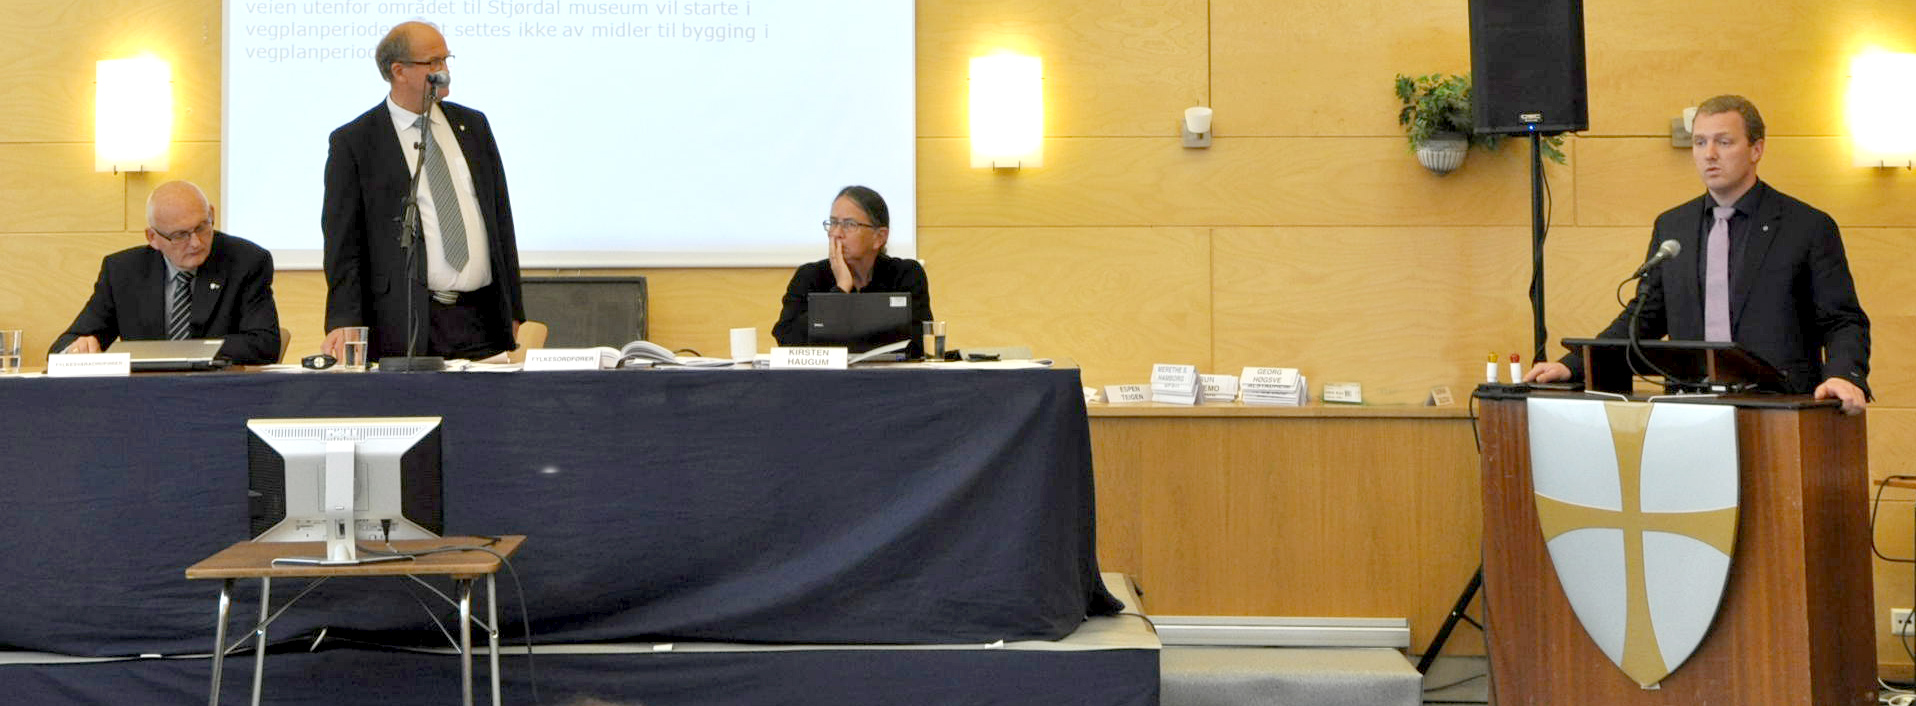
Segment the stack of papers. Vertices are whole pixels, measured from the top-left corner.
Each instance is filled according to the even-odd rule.
[[[1151,381],[1151,398],[1153,402],[1186,405],[1198,404],[1201,394],[1201,382],[1195,366],[1183,365],[1158,364],[1153,366]]]
[[[1293,368],[1245,367],[1240,378],[1241,401],[1246,404],[1261,405],[1302,406],[1308,402],[1308,380]]]
[[[617,351],[612,351],[612,365],[601,366],[605,368],[618,367],[642,367],[654,365],[672,365],[694,367],[728,367],[734,364],[731,359],[699,356],[678,356],[662,346],[643,340],[637,340],[627,344]],[[601,351],[610,351],[610,348],[600,348]]]
[[[1204,374],[1200,375],[1202,390],[1202,401],[1207,402],[1222,402],[1227,403],[1236,399],[1238,390],[1238,380],[1237,376]]]

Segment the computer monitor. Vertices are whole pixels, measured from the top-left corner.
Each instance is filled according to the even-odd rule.
[[[328,550],[325,557],[282,557],[275,562],[334,565],[363,563],[398,558],[381,555],[360,556],[356,542],[435,538],[443,529],[440,417],[248,419],[249,515],[255,542],[326,541]]]
[[[911,295],[907,293],[862,292],[858,293],[809,293],[807,304],[807,342],[812,345],[846,346],[853,353],[860,353],[901,340],[915,342],[917,338],[912,317]]]

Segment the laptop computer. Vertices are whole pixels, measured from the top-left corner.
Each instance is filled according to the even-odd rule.
[[[910,293],[857,293],[829,292],[808,294],[808,314],[807,343],[814,345],[845,346],[853,353],[861,353],[890,343],[913,340],[915,323],[913,319]]]
[[[208,339],[156,340],[120,340],[109,346],[108,351],[116,353],[124,352],[131,354],[131,370],[139,372],[159,371],[164,372],[194,371],[224,369],[229,361],[215,358],[223,343],[223,338]]]

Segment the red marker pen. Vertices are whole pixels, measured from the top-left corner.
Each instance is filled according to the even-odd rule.
[[[1520,354],[1514,353],[1509,356],[1510,384],[1519,384],[1522,380],[1523,376],[1520,364]]]

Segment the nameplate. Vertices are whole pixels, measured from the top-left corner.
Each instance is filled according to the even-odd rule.
[[[770,358],[770,369],[827,369],[842,370],[847,369],[848,349],[840,347],[801,346],[803,347],[772,347]]]
[[[1106,400],[1110,403],[1142,403],[1150,401],[1150,386],[1133,384],[1131,385],[1120,385],[1106,386],[1105,391]]]
[[[75,354],[49,354],[46,373],[50,377],[90,377],[129,376],[131,372],[131,353],[112,353]]]
[[[1324,383],[1322,391],[1322,400],[1327,403],[1362,404],[1361,383],[1346,382],[1344,383]]]
[[[1086,405],[1102,403],[1105,399],[1102,391],[1094,387],[1084,386],[1082,389]]]
[[[1197,366],[1189,365],[1155,364],[1152,371],[1151,382],[1152,387],[1161,389],[1174,390],[1186,390],[1196,387],[1198,380]]]
[[[596,348],[539,348],[529,350],[522,369],[530,372],[549,371],[595,371],[607,368],[604,352]],[[616,364],[616,351],[613,355]]]
[[[1240,387],[1260,387],[1293,388],[1298,384],[1300,376],[1298,369],[1294,368],[1260,367],[1247,367],[1242,370],[1240,381]]]
[[[1232,375],[1212,374],[1201,374],[1200,379],[1202,386],[1203,397],[1208,401],[1230,401],[1236,397],[1238,386],[1238,378]]]
[[[1454,406],[1455,402],[1450,388],[1447,386],[1437,386],[1432,388],[1426,402],[1427,406],[1436,406],[1443,407]]]

